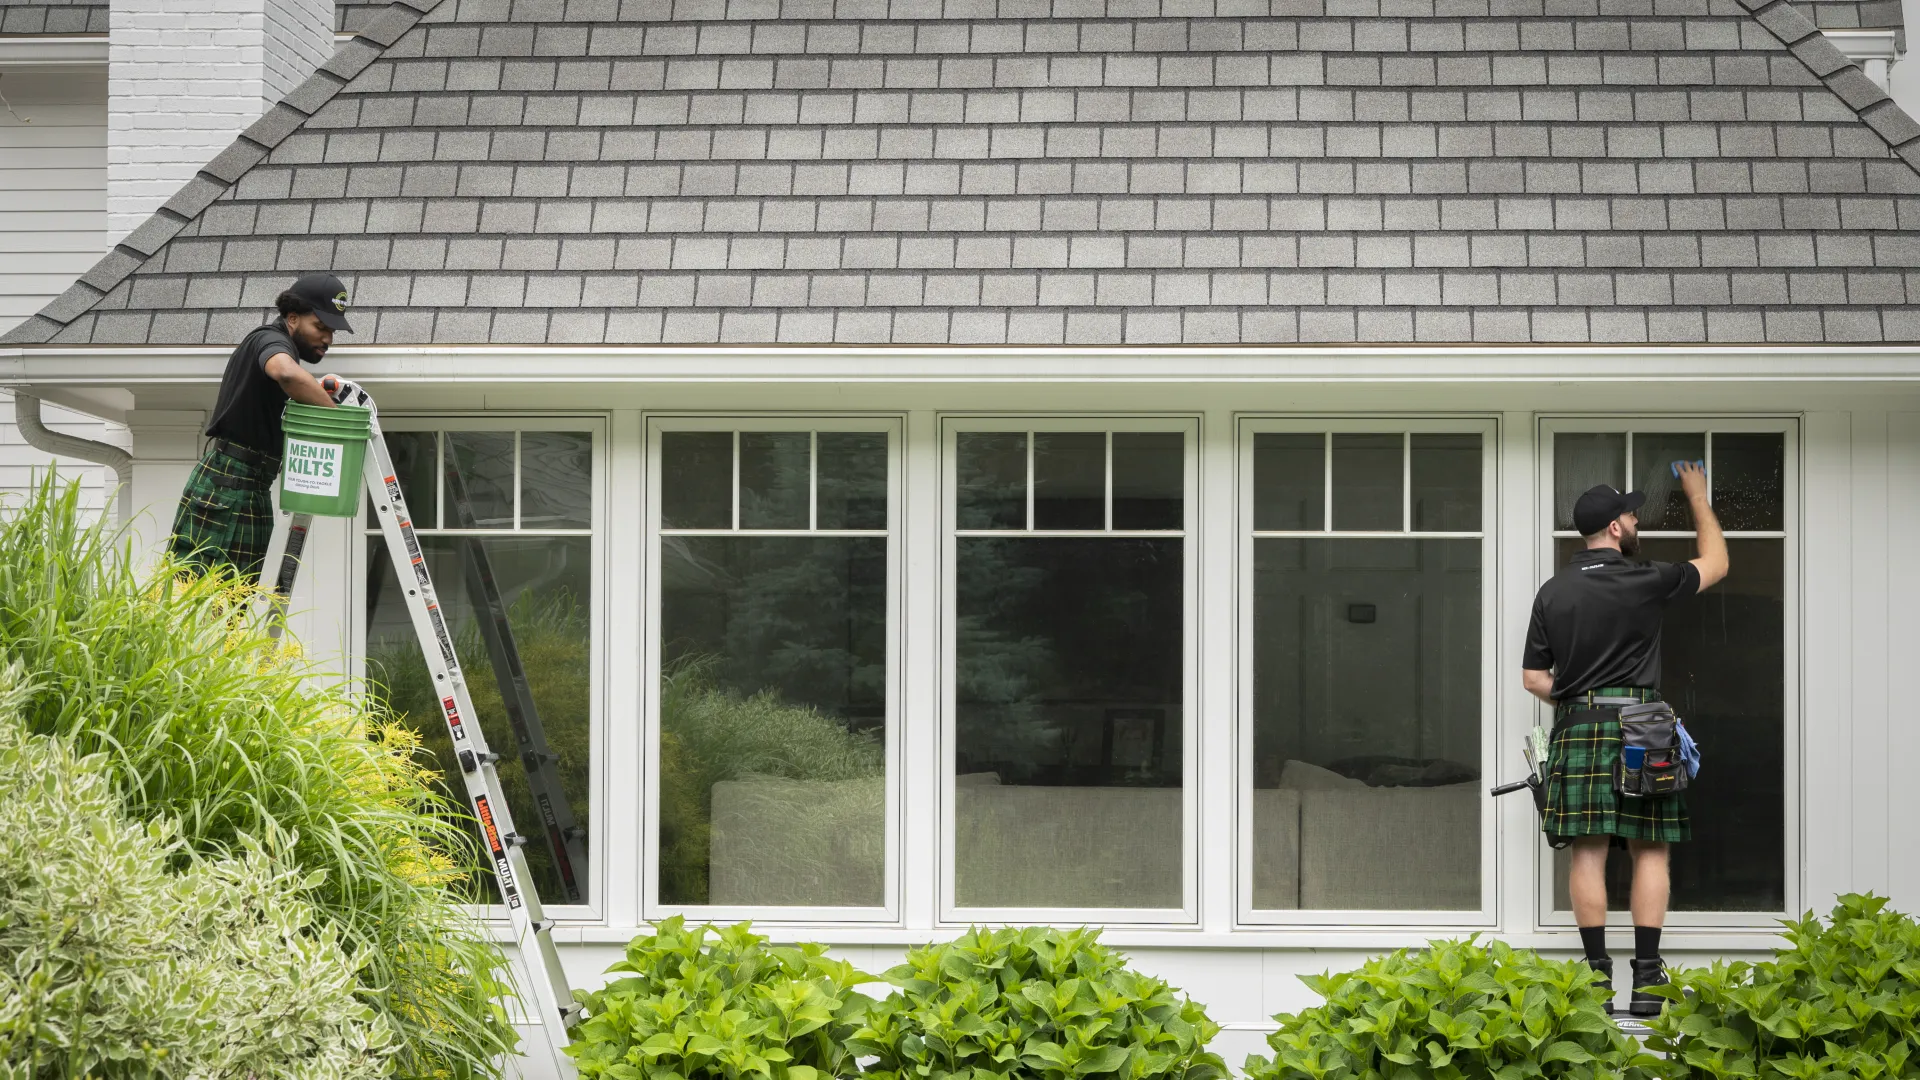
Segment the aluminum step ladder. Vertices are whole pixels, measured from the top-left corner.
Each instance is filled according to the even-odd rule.
[[[546,916],[521,849],[529,840],[515,828],[496,767],[499,756],[488,749],[376,412],[365,460],[365,483],[455,751],[469,803],[513,928],[514,940],[532,984],[535,1008],[546,1034],[557,1076],[569,1080],[577,1075],[572,1060],[562,1050],[570,1041],[568,1022],[578,1013],[551,934],[554,921]],[[571,900],[579,891],[573,867],[584,864],[584,834],[575,827],[564,797],[555,799],[542,788],[558,789],[558,776],[540,728],[489,563],[482,552],[465,560],[470,588],[481,591],[474,604],[496,669],[503,676],[502,695],[521,748],[529,782],[547,818],[545,832]],[[312,523],[312,515],[292,514],[274,582],[269,634],[279,637]],[[352,403],[372,407],[372,400],[356,388]],[[465,504],[465,482],[450,482]]]

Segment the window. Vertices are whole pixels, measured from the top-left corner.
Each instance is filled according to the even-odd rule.
[[[593,644],[596,549],[595,428],[580,421],[528,421],[525,429],[475,420],[446,430],[404,430],[406,421],[385,420],[385,436],[485,736],[493,752],[516,828],[530,839],[524,850],[535,885],[550,905],[590,903],[593,723],[597,669]],[[440,760],[443,778],[459,777],[438,703],[378,524],[367,513],[367,677]]]
[[[1687,793],[1693,840],[1672,850],[1672,905],[1683,924],[1687,913],[1788,912],[1791,803],[1785,757],[1791,718],[1787,680],[1792,667],[1787,608],[1794,564],[1791,523],[1795,520],[1793,429],[1783,422],[1569,421],[1548,421],[1544,452],[1550,456],[1552,564],[1541,569],[1543,579],[1585,545],[1572,528],[1572,507],[1579,494],[1598,482],[1647,493],[1638,516],[1643,558],[1679,562],[1697,555],[1690,510],[1669,465],[1676,460],[1705,460],[1711,498],[1728,539],[1731,569],[1727,579],[1709,591],[1674,603],[1666,612],[1662,640],[1662,691],[1702,748],[1702,773]],[[1617,852],[1609,864],[1610,909],[1624,911],[1631,868]],[[1565,851],[1552,862],[1552,911],[1568,913]],[[1726,922],[1725,918],[1698,913],[1692,922]]]
[[[1373,912],[1372,922],[1417,921],[1395,913],[1484,912],[1489,826],[1483,777],[1489,720],[1491,598],[1483,568],[1489,561],[1494,427],[1485,421],[1245,421],[1241,441],[1243,572],[1253,594],[1242,610],[1247,773],[1242,784],[1241,917],[1250,922],[1353,921],[1316,912]]]
[[[753,912],[776,907],[782,916],[891,912],[888,766],[894,705],[893,591],[898,431],[891,421],[688,420],[657,420],[654,428],[651,580],[657,583],[656,708],[649,709],[655,771],[650,867],[657,904]]]
[[[947,437],[949,611],[947,849],[949,908],[988,918],[994,911],[1105,913],[1107,922],[1192,921],[1193,865],[1190,747],[1192,707],[1192,424],[1184,421],[965,421],[949,422]]]

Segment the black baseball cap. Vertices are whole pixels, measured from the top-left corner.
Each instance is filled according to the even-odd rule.
[[[1575,530],[1583,536],[1589,536],[1606,528],[1608,524],[1623,514],[1641,508],[1646,497],[1644,492],[1623,493],[1608,485],[1602,484],[1590,488],[1579,497],[1573,509],[1573,522]]]
[[[323,324],[337,331],[353,332],[345,314],[349,305],[349,295],[345,286],[337,276],[326,273],[314,273],[301,276],[287,290],[308,304]]]

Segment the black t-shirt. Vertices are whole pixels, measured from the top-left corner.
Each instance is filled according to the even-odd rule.
[[[1603,687],[1659,688],[1661,632],[1664,610],[1673,601],[1699,592],[1700,575],[1692,563],[1634,562],[1613,548],[1583,550],[1541,587],[1534,602],[1523,663],[1526,669],[1555,671],[1552,696],[1557,700]]]
[[[298,360],[301,356],[282,322],[278,320],[251,331],[229,356],[212,416],[204,434],[237,442],[276,459],[283,453],[282,412],[289,397],[264,368],[271,357],[282,352]]]

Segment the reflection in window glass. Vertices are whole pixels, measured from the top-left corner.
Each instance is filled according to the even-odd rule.
[[[1119,432],[1112,434],[1112,527],[1117,530],[1179,530],[1184,526],[1185,435],[1179,432]]]
[[[1476,532],[1482,529],[1481,489],[1483,465],[1482,436],[1476,433],[1418,433],[1411,435],[1410,454],[1412,529],[1417,532]]]
[[[972,538],[957,539],[956,679],[955,900],[962,907],[1178,908],[1182,905],[1183,538]]]
[[[811,435],[807,431],[794,432],[742,432],[739,437],[740,529],[808,529],[811,477]]]
[[[515,528],[515,436],[513,432],[448,432],[445,437],[447,449],[446,468],[457,471],[467,496],[466,507],[452,499],[443,526],[450,528],[509,529]]]
[[[395,469],[397,481],[417,529],[430,529],[436,526],[439,484],[436,472],[438,467],[437,432],[387,432],[384,436]],[[367,520],[372,523],[376,518],[370,503]],[[367,494],[370,501],[374,493],[370,488]]]
[[[1254,542],[1254,907],[1264,909],[1473,910],[1481,908],[1481,539],[1263,538]]]
[[[818,528],[825,530],[879,530],[887,528],[887,435],[877,432],[821,432],[817,434],[818,472]]]
[[[1626,455],[1626,436],[1622,433],[1578,433],[1564,432],[1553,435],[1554,459],[1554,529],[1571,531],[1574,505],[1580,494],[1598,484],[1606,484],[1625,491],[1624,472]]]
[[[663,527],[681,529],[727,529],[733,527],[733,432],[675,431],[661,434],[661,511]]]
[[[1260,531],[1318,531],[1324,528],[1326,481],[1326,436],[1318,433],[1263,433],[1254,435],[1254,478],[1255,528]]]
[[[1784,540],[1729,539],[1730,576],[1707,592],[1674,602],[1666,611],[1662,640],[1662,692],[1700,745],[1705,765],[1687,793],[1693,841],[1672,846],[1672,906],[1679,911],[1779,911],[1785,908],[1785,591]],[[1627,909],[1631,866],[1617,851],[1608,864],[1609,905],[1616,910]],[[1643,558],[1681,562],[1696,555],[1692,539],[1643,540]],[[1557,909],[1568,910],[1566,852],[1556,853],[1554,876]],[[1560,560],[1571,558],[1581,542],[1567,537],[1555,543]]]
[[[1404,527],[1403,487],[1404,475],[1404,440],[1402,434],[1355,434],[1335,433],[1332,437],[1333,528],[1340,531],[1401,531]]]
[[[529,432],[521,432],[521,528],[526,529],[586,529],[590,527],[592,455],[592,435],[584,432]]]
[[[961,432],[956,441],[957,499],[957,517],[959,529],[1027,529],[1027,488],[1028,470],[1027,437],[1022,433],[996,432]]]
[[[1710,479],[1713,505],[1724,529],[1731,531],[1778,531],[1784,529],[1784,436],[1779,433],[1740,434],[1715,432],[1712,439],[1713,457]]]
[[[1633,437],[1634,475],[1635,489],[1646,494],[1645,504],[1637,511],[1638,527],[1645,531],[1668,530],[1690,530],[1693,526],[1687,498],[1671,467],[1674,461],[1706,461],[1706,436],[1701,433],[1636,432]]]
[[[1107,434],[1101,432],[1034,434],[1034,528],[1045,530],[1100,530],[1105,527]]]

